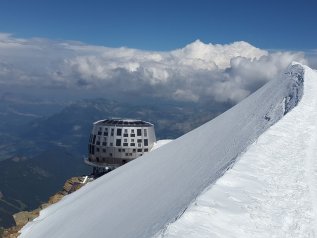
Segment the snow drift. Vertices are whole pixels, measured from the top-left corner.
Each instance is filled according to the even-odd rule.
[[[277,237],[317,237],[317,121],[317,73],[305,66],[305,74],[304,95],[298,106],[260,136],[255,143],[250,146],[246,152],[241,155],[235,165],[198,197],[194,201],[177,221],[167,226],[157,237],[163,238],[190,238],[211,237],[215,238],[226,237],[266,238]]]
[[[179,217],[193,200],[207,187],[213,183],[231,167],[238,156],[266,130],[297,105],[303,94],[304,74],[304,69],[301,65],[295,64],[289,67],[287,71],[282,77],[274,79],[237,105],[211,121],[162,147],[100,178],[76,192],[66,197],[60,202],[42,211],[39,217],[25,226],[20,237],[30,237],[34,238],[51,237],[67,238],[74,237],[112,237],[116,238],[125,237],[151,237]]]

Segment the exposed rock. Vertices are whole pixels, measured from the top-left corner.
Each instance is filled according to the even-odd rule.
[[[19,232],[23,226],[37,217],[38,217],[41,210],[46,208],[52,204],[56,203],[62,199],[65,196],[79,189],[86,184],[83,184],[84,178],[82,177],[74,177],[72,178],[67,180],[64,185],[62,190],[58,192],[54,195],[49,198],[48,202],[43,204],[38,208],[32,211],[24,211],[14,214],[13,217],[15,221],[16,225],[3,231],[2,238],[16,238],[19,236]],[[2,195],[0,191],[0,196]]]
[[[17,226],[22,226],[26,224],[27,222],[31,221],[39,215],[40,208],[37,209],[30,212],[26,211],[24,211],[14,214],[13,217]]]

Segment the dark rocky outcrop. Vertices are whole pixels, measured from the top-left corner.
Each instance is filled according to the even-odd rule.
[[[64,185],[62,190],[58,192],[54,195],[49,198],[48,202],[43,204],[38,208],[32,211],[25,211],[19,212],[13,215],[14,220],[16,225],[7,229],[1,230],[0,231],[0,237],[5,238],[16,238],[19,236],[19,232],[23,226],[37,217],[38,217],[41,210],[59,201],[65,196],[79,189],[84,185],[83,180],[84,182],[84,177],[71,177],[73,178],[67,180]]]

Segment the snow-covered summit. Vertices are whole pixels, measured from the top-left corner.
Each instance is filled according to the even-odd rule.
[[[257,48],[244,41],[240,41],[225,45],[215,44],[206,44],[199,40],[197,40],[185,46],[184,48],[172,51],[171,54],[180,60],[181,63],[184,64],[192,65],[193,60],[200,60],[201,67],[203,66],[207,68],[212,66],[214,63],[218,68],[224,69],[230,66],[230,60],[236,57],[243,57],[253,59],[257,59],[263,56],[268,54],[268,52]]]
[[[151,237],[179,217],[196,197],[209,186],[217,181],[234,163],[237,157],[242,153],[265,131],[296,106],[305,93],[303,86],[311,77],[304,77],[304,72],[309,68],[296,64],[289,67],[286,73],[280,78],[274,79],[237,105],[211,121],[158,149],[100,178],[76,192],[66,197],[60,202],[42,211],[39,217],[23,228],[21,237],[61,237],[116,237]]]

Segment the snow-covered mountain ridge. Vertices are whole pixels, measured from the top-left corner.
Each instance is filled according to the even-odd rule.
[[[183,213],[190,203],[205,189],[213,183],[231,167],[237,157],[266,130],[297,105],[303,94],[304,76],[304,67],[296,64],[290,66],[283,77],[272,80],[253,94],[231,109],[211,121],[170,143],[104,176],[65,198],[60,202],[42,211],[40,217],[23,228],[21,237],[106,237],[151,237]]]
[[[237,163],[211,186],[200,195],[196,199],[176,222],[168,225],[166,229],[159,233],[157,237],[163,238],[182,237],[190,238],[211,237],[215,238],[222,237],[270,238],[275,237],[317,237],[317,121],[317,73],[305,66],[305,74],[304,95],[298,106],[260,136],[255,143],[250,146],[247,151],[239,157]]]

